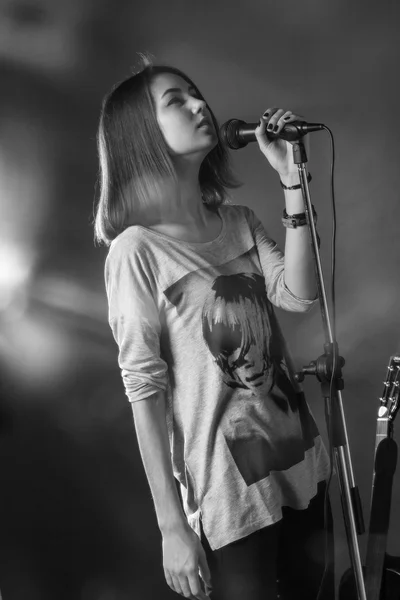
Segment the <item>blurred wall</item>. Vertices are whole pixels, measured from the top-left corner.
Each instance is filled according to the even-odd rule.
[[[0,20],[1,93],[0,98],[0,390],[0,588],[5,600],[108,600],[176,598],[165,583],[162,567],[161,540],[127,402],[117,366],[117,349],[108,326],[103,271],[106,248],[94,248],[91,218],[98,167],[95,140],[101,100],[112,84],[129,75],[140,51],[150,51],[158,61],[178,66],[196,81],[221,123],[233,116],[254,122],[268,106],[283,106],[301,114],[311,122],[325,122],[334,132],[337,152],[336,183],[338,222],[337,257],[337,329],[340,352],[346,358],[344,404],[355,474],[368,523],[377,409],[389,356],[400,350],[398,309],[400,240],[398,235],[400,175],[397,150],[398,3],[333,0],[218,2],[157,1],[115,2],[108,0],[2,0]],[[232,156],[236,170],[245,185],[231,195],[234,202],[253,207],[272,237],[282,245],[285,233],[281,225],[282,195],[277,178],[254,143]],[[330,149],[328,136],[322,132],[312,135],[309,168],[313,175],[312,199],[318,211],[326,283],[329,289],[331,210],[329,192]],[[307,316],[278,312],[298,367],[323,353],[323,333],[317,308]],[[338,576],[349,564],[337,482],[332,483]],[[397,472],[394,486],[388,552],[400,556],[400,478]],[[325,439],[324,410],[317,381],[305,381],[307,397]],[[366,540],[359,538],[363,557]]]

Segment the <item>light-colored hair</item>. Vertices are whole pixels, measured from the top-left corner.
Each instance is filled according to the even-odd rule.
[[[108,245],[129,225],[148,223],[155,215],[168,214],[168,204],[175,195],[170,191],[177,188],[177,177],[168,147],[157,121],[155,104],[150,87],[153,77],[161,73],[172,73],[181,77],[196,89],[200,98],[204,100],[197,87],[181,70],[168,66],[154,65],[148,56],[141,55],[142,66],[136,73],[113,87],[103,100],[97,136],[99,163],[99,182],[100,192],[94,217],[95,241]],[[242,185],[233,175],[227,149],[222,145],[217,120],[208,106],[218,137],[218,143],[203,160],[199,172],[199,182],[204,203],[211,206],[218,206],[228,202],[227,188],[236,188]]]

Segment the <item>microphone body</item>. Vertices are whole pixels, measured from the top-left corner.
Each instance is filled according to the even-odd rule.
[[[220,134],[223,142],[231,149],[239,149],[246,146],[250,142],[256,141],[255,130],[259,125],[259,123],[247,123],[242,120],[236,119],[231,119],[223,124],[220,129]],[[268,137],[275,139],[280,138],[290,142],[296,141],[305,135],[310,132],[321,130],[324,128],[324,124],[310,123],[303,121],[294,121],[285,125],[279,133],[267,132]]]

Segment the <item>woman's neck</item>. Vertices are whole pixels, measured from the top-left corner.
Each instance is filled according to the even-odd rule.
[[[208,226],[210,219],[210,209],[204,203],[202,197],[202,193],[199,181],[199,169],[193,168],[184,170],[177,168],[178,182],[176,203],[172,203],[176,206],[167,217],[173,223],[184,225],[193,226],[200,228]]]

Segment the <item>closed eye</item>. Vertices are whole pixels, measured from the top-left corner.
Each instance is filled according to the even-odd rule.
[[[174,102],[177,101],[182,103],[183,102],[181,98],[174,97],[168,102],[167,106],[168,106]]]
[[[168,106],[176,101],[182,103],[183,103],[183,99],[180,97],[172,97],[170,101],[168,102],[167,106]],[[193,93],[192,96],[193,97],[200,100],[202,99],[199,94],[195,93]]]

